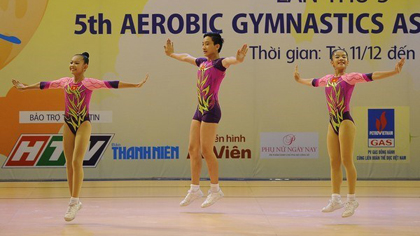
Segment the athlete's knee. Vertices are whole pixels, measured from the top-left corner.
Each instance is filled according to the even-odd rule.
[[[72,164],[72,168],[82,168],[83,164],[83,159],[81,158],[73,158]]]
[[[330,165],[332,169],[336,170],[341,168],[341,159],[339,158],[334,158],[336,159],[331,159],[330,161]]]
[[[212,158],[214,154],[213,149],[213,147],[202,146],[201,149],[201,151],[203,155],[206,159],[208,158]]]
[[[64,155],[66,159],[71,159],[73,156],[73,150],[69,151],[70,150],[64,150]]]
[[[343,157],[342,160],[342,162],[344,166],[346,169],[350,168],[354,168],[354,163],[351,157]]]
[[[188,150],[188,151],[191,157],[191,155],[195,155],[193,156],[198,155],[199,155],[200,151],[200,149],[198,145],[189,145]]]
[[[67,163],[66,168],[67,172],[70,173],[72,172],[73,168],[73,163]]]

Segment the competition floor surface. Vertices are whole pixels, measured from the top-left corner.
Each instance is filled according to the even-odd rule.
[[[360,204],[355,214],[349,218],[341,218],[342,209],[332,213],[322,213],[321,209],[327,204],[330,194],[330,183],[326,181],[222,181],[220,185],[226,196],[210,208],[201,209],[202,198],[184,208],[178,205],[185,195],[189,187],[189,181],[86,181],[83,186],[81,197],[83,208],[78,213],[76,219],[66,223],[63,218],[69,199],[69,195],[66,182],[0,182],[0,236],[19,235],[25,236],[38,235],[99,235],[192,236],[219,235],[234,236],[238,235],[277,236],[379,236],[383,235],[402,236],[420,236],[420,181],[358,181],[357,198]],[[202,191],[207,193],[209,181],[202,181]],[[347,189],[345,183],[341,191],[344,200]]]

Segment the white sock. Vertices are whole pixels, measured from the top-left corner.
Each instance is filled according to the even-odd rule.
[[[78,203],[79,202],[79,198],[77,198],[71,197],[70,200],[70,205],[73,205]]]
[[[332,200],[337,202],[341,201],[341,195],[339,194],[332,194]]]
[[[355,201],[355,194],[347,194],[347,200],[350,201]]]
[[[193,192],[195,192],[199,190],[200,188],[200,186],[198,185],[191,184],[190,186],[190,190]]]
[[[210,188],[211,192],[216,193],[217,191],[218,193],[220,189],[219,184],[210,184]]]

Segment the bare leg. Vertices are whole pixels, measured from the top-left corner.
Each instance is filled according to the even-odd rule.
[[[91,133],[91,123],[85,120],[79,128],[76,134],[75,141],[75,145],[74,149],[72,167],[73,165],[73,188],[72,197],[78,198],[80,193],[84,175],[83,168],[83,160],[88,147]]]
[[[202,169],[202,158],[200,152],[200,128],[201,122],[200,122],[196,120],[192,120],[190,128],[189,141],[189,147],[188,149],[190,157],[191,177],[192,184],[197,185],[199,185],[201,169]]]
[[[71,197],[73,194],[73,169],[72,165],[73,159],[73,153],[75,140],[75,136],[71,131],[67,124],[64,124],[63,137],[63,145],[64,153],[66,161],[67,183],[68,181],[68,183],[70,194]]]
[[[336,210],[341,209],[344,205],[341,200],[340,192],[340,188],[342,183],[343,178],[342,173],[341,162],[339,137],[334,131],[334,130],[330,124],[328,125],[327,142],[327,146],[330,159],[331,177],[332,192],[331,199],[329,202],[329,204],[322,209],[322,212],[332,212]],[[340,134],[341,132],[341,126],[340,128]]]
[[[339,137],[334,131],[330,124],[328,125],[327,142],[327,147],[330,159],[331,176],[332,192],[332,193],[336,194],[340,194],[340,189],[343,177],[342,174],[341,163],[340,146]],[[341,132],[341,126],[340,128],[340,134]]]
[[[207,164],[210,177],[210,180],[211,184],[218,184],[219,175],[218,166],[218,162],[215,154],[214,153],[213,149],[215,141],[218,124],[214,123],[210,123],[202,122],[200,132],[200,141],[201,151],[205,159]]]
[[[341,159],[344,166],[346,170],[346,175],[348,183],[348,194],[354,194],[356,186],[357,178],[357,173],[356,169],[354,165],[353,157],[354,141],[356,131],[355,126],[353,122],[349,120],[344,120],[341,125],[340,128],[339,140],[340,140]]]
[[[203,195],[202,191],[199,188],[200,177],[202,166],[202,158],[200,152],[200,130],[201,122],[196,120],[192,120],[190,128],[189,143],[189,149],[188,147],[190,159],[191,175],[191,180],[192,184],[190,189],[186,197],[180,202],[180,206],[187,206],[197,199],[201,198]]]

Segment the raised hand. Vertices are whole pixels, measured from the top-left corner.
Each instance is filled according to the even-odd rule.
[[[173,42],[169,39],[168,38],[165,47],[164,45],[165,53],[168,57],[169,56],[174,53],[174,49]]]
[[[398,73],[400,73],[405,62],[405,58],[403,58],[396,64],[395,69],[395,71]]]
[[[142,87],[143,85],[144,84],[145,84],[149,77],[149,74],[146,74],[146,76],[144,80],[135,86],[138,88]]]
[[[236,56],[236,60],[239,62],[243,62],[245,58],[246,54],[248,50],[247,44],[244,44],[241,49],[238,50]]]
[[[301,81],[300,80],[300,75],[298,71],[298,65],[295,66],[294,77],[297,82]]]
[[[19,90],[22,90],[26,88],[26,86],[20,82],[16,80],[13,79],[12,82],[15,88]]]

